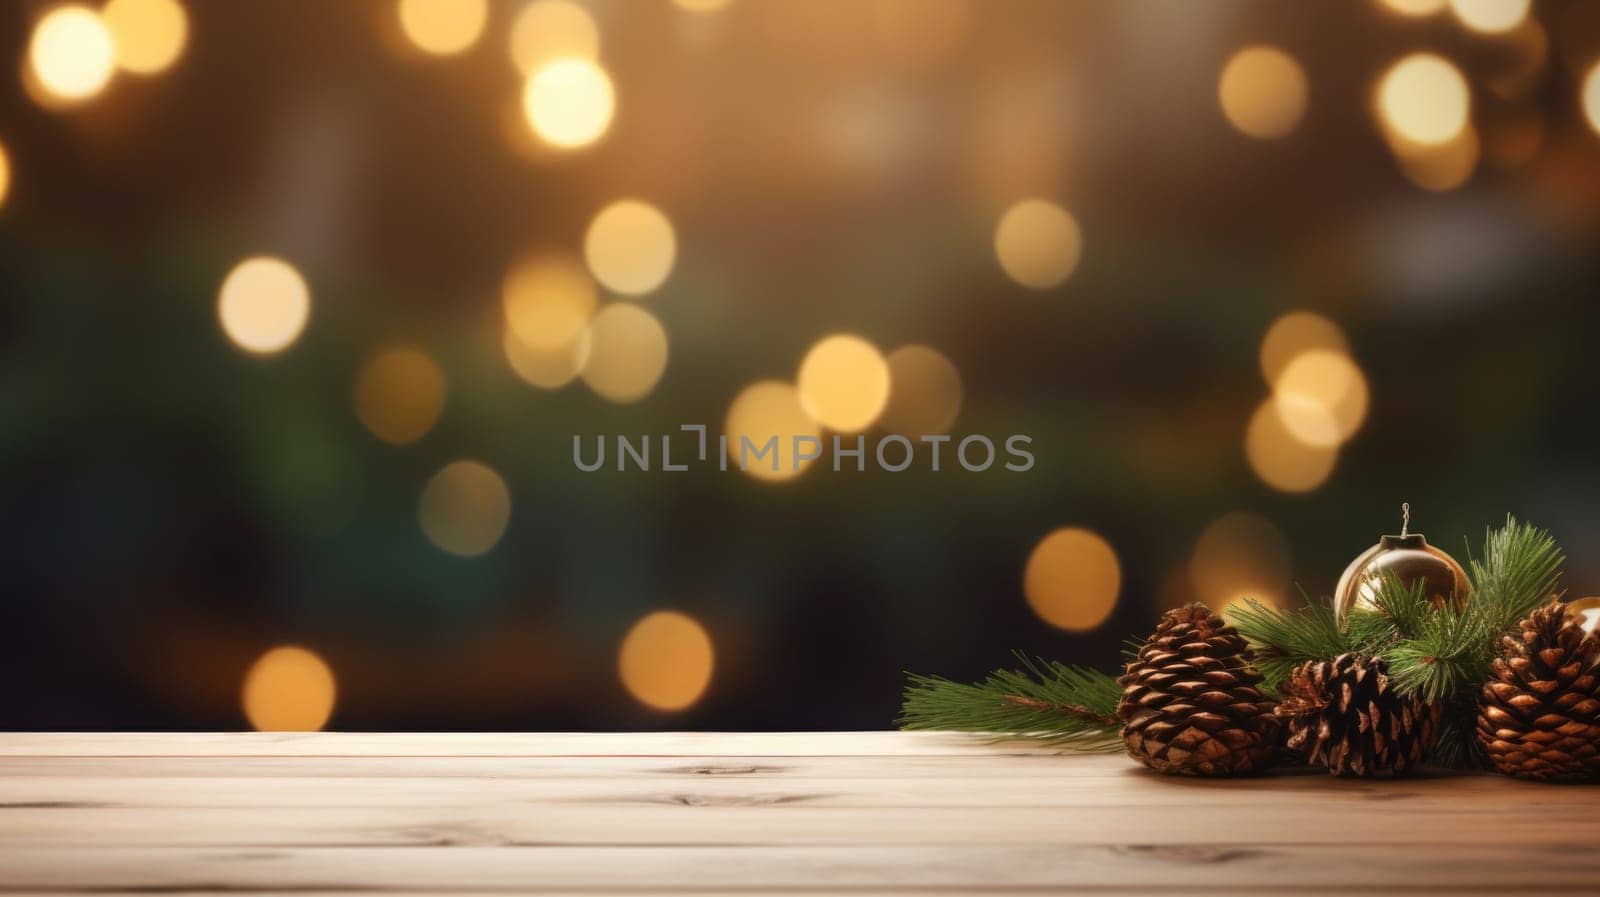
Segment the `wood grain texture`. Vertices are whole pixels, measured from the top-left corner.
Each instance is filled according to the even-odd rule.
[[[1600,789],[1534,785],[1493,777],[1440,775],[1380,784],[1301,773],[1233,782],[1155,777],[1119,755],[1064,755],[1031,744],[995,744],[953,735],[885,733],[417,734],[250,734],[0,734],[0,890],[15,893],[152,891],[442,894],[476,892],[619,894],[782,893],[1117,893],[1529,893],[1593,891],[1600,882],[1600,855],[1584,844],[1600,811]]]

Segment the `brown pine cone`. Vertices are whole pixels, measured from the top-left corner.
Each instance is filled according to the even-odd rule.
[[[1490,678],[1482,690],[1476,734],[1492,765],[1504,774],[1531,779],[1561,782],[1584,781],[1600,777],[1600,635],[1585,633],[1577,620],[1568,617],[1564,604],[1552,602],[1521,622],[1517,632],[1502,638],[1503,654],[1491,663]]]
[[[1118,682],[1124,688],[1116,713],[1123,723],[1122,736],[1128,754],[1158,772],[1203,776],[1223,776],[1255,773],[1269,766],[1273,758],[1279,728],[1271,712],[1272,705],[1258,689],[1262,676],[1253,669],[1248,644],[1234,629],[1203,605],[1198,603],[1167,612]]]
[[[1282,698],[1275,712],[1288,723],[1287,748],[1303,755],[1309,764],[1326,766],[1331,774],[1370,777],[1388,776],[1405,771],[1421,761],[1432,743],[1438,710],[1417,697],[1402,697],[1390,685],[1385,661],[1346,653],[1330,661],[1309,661],[1295,668],[1281,688]]]

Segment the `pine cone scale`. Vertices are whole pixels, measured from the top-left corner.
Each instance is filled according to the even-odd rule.
[[[1477,726],[1478,741],[1494,767],[1505,774],[1537,780],[1570,782],[1600,779],[1600,636],[1584,631],[1559,602],[1552,602],[1520,622],[1517,634],[1502,639],[1502,655],[1491,663],[1489,679],[1481,690]]]
[[[1391,688],[1386,665],[1381,659],[1345,654],[1331,661],[1308,661],[1295,669],[1283,686],[1285,697],[1275,712],[1289,724],[1288,746],[1304,755],[1309,763],[1324,766],[1335,775],[1386,776],[1404,772],[1420,763],[1432,742],[1436,711],[1416,697],[1402,696]]]
[[[1205,607],[1198,604],[1168,612],[1119,680],[1124,690],[1117,712],[1123,723],[1123,738],[1128,754],[1158,772],[1193,775],[1233,775],[1253,773],[1268,766],[1278,727],[1258,687],[1262,677],[1250,666],[1249,648],[1237,632]]]

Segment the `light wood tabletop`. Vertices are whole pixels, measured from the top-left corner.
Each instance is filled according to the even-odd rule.
[[[892,733],[422,734],[245,734],[0,734],[0,890],[48,892],[252,891],[441,893],[511,891],[536,894],[949,893],[1193,894],[1198,893],[1593,893],[1600,889],[1600,788],[1544,786],[1485,776],[1446,776],[1371,783],[1300,772],[1233,782],[1156,777],[1119,755],[1074,755],[1017,743],[993,744],[957,735]]]

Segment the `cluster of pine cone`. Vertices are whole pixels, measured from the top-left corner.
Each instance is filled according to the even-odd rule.
[[[1204,776],[1246,775],[1267,769],[1284,753],[1337,775],[1384,777],[1402,773],[1425,761],[1438,724],[1439,707],[1395,691],[1383,660],[1350,654],[1299,665],[1282,685],[1280,701],[1264,696],[1248,644],[1233,627],[1203,605],[1194,604],[1167,612],[1118,681],[1124,690],[1117,711],[1125,747],[1131,756],[1157,772]],[[1476,736],[1491,764],[1504,774],[1553,781],[1585,781],[1600,778],[1600,636],[1587,632],[1554,601],[1521,623],[1519,632],[1506,638],[1481,699]]]

